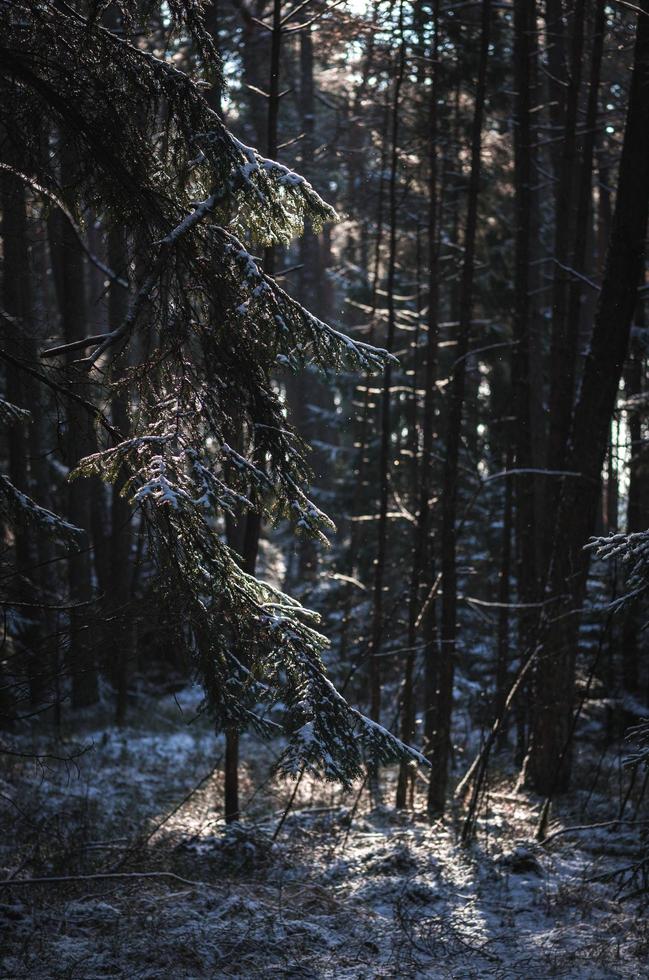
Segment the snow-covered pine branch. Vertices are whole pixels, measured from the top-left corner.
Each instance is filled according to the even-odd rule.
[[[328,642],[314,627],[315,616],[295,601],[243,571],[241,558],[225,540],[226,518],[239,523],[250,508],[270,520],[287,517],[299,531],[322,540],[334,525],[308,495],[307,448],[292,429],[276,379],[278,365],[377,372],[390,360],[386,352],[350,338],[313,315],[266,274],[253,253],[255,247],[289,243],[309,223],[316,230],[337,216],[306,179],[236,139],[206,102],[199,84],[179,67],[107,29],[81,5],[21,0],[0,6],[0,25],[5,43],[3,68],[20,86],[20,111],[0,105],[0,122],[19,134],[29,121],[45,117],[74,165],[74,177],[61,192],[58,158],[42,153],[42,141],[23,141],[20,168],[46,197],[55,197],[78,227],[89,206],[125,243],[119,274],[129,288],[123,320],[99,338],[79,338],[50,350],[51,360],[90,347],[80,365],[91,369],[97,401],[119,396],[129,405],[128,439],[110,426],[97,450],[80,461],[71,478],[95,475],[118,484],[121,495],[140,511],[157,571],[155,587],[171,623],[172,641],[189,653],[216,722],[223,727],[253,727],[267,735],[278,724],[289,742],[284,764],[292,769],[297,759],[346,784],[361,772],[367,757],[385,760],[409,753],[399,741],[352,709],[327,680],[321,656]],[[169,15],[190,32],[200,52],[212,44],[191,4],[174,3]],[[62,530],[55,516],[14,493],[14,504]],[[68,364],[65,383],[74,378],[75,366]]]
[[[0,518],[10,525],[14,525],[23,522],[37,526],[43,533],[66,540],[76,540],[85,533],[82,529],[74,526],[50,510],[39,505],[29,496],[16,488],[4,474],[0,474]]]
[[[1,397],[0,398],[0,425],[7,425],[26,420],[30,418],[30,412],[23,408],[21,408]]]

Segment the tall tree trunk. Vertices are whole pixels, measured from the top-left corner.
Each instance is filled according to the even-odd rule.
[[[532,342],[531,260],[532,256],[533,215],[536,202],[533,189],[537,176],[532,147],[535,140],[532,118],[533,99],[536,93],[535,58],[536,0],[514,0],[514,68],[515,90],[514,144],[515,162],[515,247],[513,332],[515,344],[512,360],[515,413],[516,420],[513,435],[516,465],[519,470],[532,469],[535,465],[534,445],[539,435],[533,412],[532,375],[534,368],[531,358],[540,356]],[[538,516],[536,477],[530,473],[520,473],[514,478],[516,544],[516,575],[519,603],[528,607],[537,598],[539,566],[537,527]],[[536,618],[531,608],[522,610],[518,620],[518,651],[521,658],[525,658],[532,643]],[[522,700],[526,693],[525,687],[516,703],[519,720],[519,741],[523,741],[525,721]]]
[[[630,444],[629,479],[627,502],[627,534],[645,530],[649,523],[649,469],[646,446],[643,442],[642,423],[642,409],[631,407],[627,414]],[[624,690],[637,695],[639,689],[639,636],[643,623],[643,618],[634,604],[625,610],[622,631],[622,669]],[[629,401],[644,392],[645,360],[642,344],[635,337],[631,342],[631,354],[625,370],[625,396]],[[641,296],[637,305],[636,325],[643,328],[645,320],[644,297]]]
[[[419,470],[419,500],[414,535],[408,618],[408,650],[401,708],[401,737],[406,742],[411,742],[414,732],[413,677],[419,628],[423,627],[425,677],[424,730],[425,748],[427,749],[433,714],[432,700],[434,689],[433,680],[436,649],[434,602],[430,602],[422,617],[421,601],[423,585],[424,603],[434,580],[434,566],[433,537],[430,532],[430,501],[432,485],[432,454],[435,412],[435,384],[437,372],[438,318],[439,302],[438,269],[439,252],[437,218],[438,198],[437,189],[438,163],[437,159],[439,78],[438,64],[439,0],[435,0],[433,8],[433,40],[431,52],[432,72],[429,112],[428,249],[428,298],[423,417],[422,422],[422,452]],[[406,806],[408,774],[407,764],[403,760],[400,766],[395,806],[402,808]]]
[[[456,647],[457,585],[456,550],[456,530],[459,462],[466,375],[466,364],[472,316],[476,233],[481,170],[482,131],[486,88],[486,80],[492,8],[490,0],[482,0],[480,54],[471,139],[471,162],[461,284],[456,357],[448,392],[447,426],[442,494],[441,566],[442,582],[440,667],[438,681],[436,724],[431,751],[431,766],[429,796],[429,811],[441,814],[445,809],[448,775],[448,763],[451,745],[451,728]]]
[[[336,437],[325,417],[325,412],[333,408],[332,392],[313,371],[306,370],[285,379],[287,399],[300,434],[310,446],[314,441],[331,444]],[[300,31],[300,80],[299,99],[300,125],[302,133],[300,171],[318,190],[317,170],[314,166],[315,140],[315,99],[313,38],[310,26]],[[323,260],[325,252],[312,228],[305,227],[299,242],[299,298],[301,303],[323,320],[327,320],[326,305],[326,278]],[[318,564],[318,544],[313,538],[303,535],[296,540],[297,562],[295,577],[298,583],[313,582],[317,576]],[[327,451],[312,446],[310,460],[318,490],[326,489],[330,484]],[[314,420],[311,405],[323,409]]]
[[[121,494],[127,475],[125,471],[121,471],[112,487],[109,563],[110,573],[109,604],[114,641],[111,646],[115,651],[113,674],[116,691],[115,721],[119,726],[125,723],[127,709],[127,690],[129,665],[135,655],[135,628],[129,607],[132,581],[131,555],[133,542],[132,515],[129,503]],[[129,400],[128,389],[123,382],[112,398],[112,423],[124,440],[130,435]],[[108,300],[108,324],[110,330],[115,330],[123,323],[128,311],[128,292],[113,282],[109,289]],[[111,229],[108,236],[108,260],[111,268],[123,274],[128,264],[127,242],[121,229]]]
[[[555,191],[558,196],[559,190],[558,178],[561,166],[561,143],[558,138],[563,133],[566,109],[567,77],[565,42],[565,27],[563,11],[563,0],[546,0],[544,13],[545,31],[545,49],[548,67],[547,78],[547,97],[552,135],[555,141],[551,144],[550,153],[556,181]]]
[[[271,41],[271,55],[267,123],[267,154],[270,159],[276,159],[278,146],[279,88],[281,41],[282,32],[281,19],[281,0],[273,0],[273,15]],[[239,760],[239,733],[234,729],[228,729],[225,734],[226,742],[224,769],[224,814],[226,823],[237,821],[240,817],[238,768]],[[255,509],[247,513],[243,542],[242,566],[248,574],[255,575],[261,528],[261,512]],[[271,275],[274,271],[274,248],[270,246],[264,250],[264,271]]]
[[[575,8],[572,20],[571,64],[566,90],[564,136],[560,160],[556,206],[551,357],[551,380],[547,464],[551,470],[562,470],[566,464],[577,378],[583,284],[581,277],[585,272],[589,222],[592,203],[592,180],[600,74],[605,24],[604,4],[599,2],[594,19],[591,64],[584,137],[577,136],[580,83],[584,44],[584,10]],[[555,515],[562,487],[555,475],[546,479],[544,510],[537,538],[535,588],[521,590],[521,600],[527,604],[540,598],[552,551]],[[522,612],[522,656],[526,655],[536,641],[536,631],[541,620],[531,608]],[[529,563],[521,547],[519,558],[522,570]],[[523,465],[534,465],[531,454],[529,461]],[[524,534],[521,519],[518,530]]]
[[[268,114],[267,100],[262,95],[268,82],[268,66],[269,50],[267,29],[258,22],[265,14],[266,0],[235,0],[234,4],[239,10],[243,23],[243,42],[241,55],[244,79],[249,91],[249,110],[252,132],[251,136],[255,146],[260,147],[265,145],[267,132]]]
[[[36,356],[36,343],[33,335],[31,279],[25,190],[23,182],[5,171],[0,176],[1,189],[3,261],[2,297],[5,312],[16,319],[12,327],[3,327],[9,333],[8,346],[20,357],[32,361]],[[31,704],[36,705],[43,698],[45,667],[40,648],[39,610],[26,607],[20,612],[18,637],[28,681]],[[37,446],[31,445],[26,429],[30,425],[30,435],[38,430],[40,419],[32,418],[29,423],[15,423],[8,428],[9,477],[14,486],[27,494],[31,494],[30,454]],[[32,577],[38,554],[31,527],[25,524],[14,529],[14,552],[17,601],[34,601]],[[33,412],[37,408],[34,385],[17,370],[8,370],[5,396],[12,403]],[[36,496],[46,491],[39,486]]]
[[[504,716],[504,710],[509,688],[508,684],[510,663],[509,639],[510,631],[510,605],[511,547],[513,504],[513,488],[511,478],[505,478],[501,554],[498,593],[499,608],[498,612],[497,649],[495,679],[495,708],[494,717],[497,719]],[[512,452],[508,449],[504,468],[510,469],[512,461]],[[508,727],[503,723],[500,734],[500,741],[505,742]]]
[[[87,606],[92,597],[92,568],[89,550],[85,543],[71,551],[68,563],[68,582],[71,607],[68,659],[72,682],[72,707],[85,707],[98,701],[98,686],[96,660],[92,637],[86,622]],[[56,271],[54,276],[65,344],[71,344],[87,336],[85,261],[79,243],[69,222],[57,211],[49,221],[51,259]],[[71,471],[81,458],[93,451],[95,438],[91,420],[87,411],[69,400],[66,406],[66,427],[64,451],[66,465]],[[90,489],[85,479],[74,479],[68,486],[67,517],[71,523],[89,532],[91,527]],[[67,356],[70,388],[75,391],[82,383],[85,389],[87,380],[73,364],[77,354],[71,351]],[[73,170],[66,147],[61,150],[63,182],[73,179]]]
[[[605,533],[609,534],[618,531],[618,513],[619,495],[616,460],[617,456],[617,442],[615,420],[611,419],[610,432],[606,463],[605,527]]]
[[[205,23],[208,30],[210,31],[217,54],[221,55],[219,30],[220,28],[222,8],[222,0],[211,0],[205,11]],[[220,115],[222,114],[222,87],[220,79],[216,78],[211,88],[206,95],[206,98],[211,107]]]
[[[550,411],[548,449],[548,464],[550,469],[561,470],[564,466],[572,416],[579,318],[569,318],[569,301],[571,277],[569,270],[575,230],[579,241],[582,230],[576,227],[574,201],[577,170],[577,132],[583,46],[585,0],[576,0],[572,21],[572,32],[570,70],[566,91],[566,106],[557,191],[555,223],[552,309]],[[554,518],[560,487],[555,478],[550,478],[546,493],[545,533],[547,541],[551,542]],[[582,247],[581,266],[584,258]]]
[[[575,223],[576,231],[571,266],[574,271],[569,287],[568,324],[576,324],[572,329],[578,331],[582,314],[584,284],[578,273],[587,274],[587,258],[590,246],[591,253],[593,246],[593,177],[595,150],[597,131],[598,103],[606,21],[606,6],[604,0],[598,0],[594,15],[590,73],[586,113],[581,148],[581,160],[578,178],[576,218]]]
[[[361,512],[368,480],[368,450],[373,432],[370,424],[372,407],[370,399],[371,374],[366,374],[363,380],[361,413],[358,422],[358,435],[355,441],[358,445],[357,464],[355,483],[357,490],[352,499],[349,540],[344,568],[345,574],[350,577],[354,574],[359,534],[359,524],[354,520]],[[371,299],[369,344],[375,341],[378,293],[380,278],[381,256],[385,225],[385,175],[387,156],[387,138],[390,114],[386,102],[381,137],[381,160],[376,217],[376,231],[371,276]],[[348,588],[343,612],[339,653],[341,662],[345,662],[349,641],[349,631],[353,601],[352,590]]]
[[[594,527],[601,490],[601,473],[606,453],[609,429],[627,350],[638,285],[643,267],[649,208],[649,0],[642,0],[634,48],[634,68],[630,89],[614,219],[590,349],[586,359],[579,399],[575,411],[570,450],[571,468],[580,473],[580,478],[565,478],[556,525],[547,596],[553,600],[551,618],[547,616],[542,637],[543,647],[538,668],[537,698],[533,736],[526,767],[537,791],[550,795],[568,787],[570,778],[574,672],[580,610],[585,588],[589,556],[583,549]]]
[[[383,594],[387,547],[387,532],[390,466],[392,362],[388,360],[384,372],[380,413],[379,492],[379,509],[377,531],[377,547],[373,581],[369,671],[370,716],[378,722],[381,712],[381,680],[380,655],[384,629]],[[386,348],[390,353],[393,349],[396,326],[395,288],[397,249],[397,190],[399,155],[399,119],[401,88],[403,82],[405,62],[405,41],[403,33],[403,0],[399,4],[399,32],[400,44],[393,92],[390,173],[388,189],[389,250],[386,288],[387,292],[388,314]]]

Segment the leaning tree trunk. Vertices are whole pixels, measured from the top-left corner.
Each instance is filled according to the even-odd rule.
[[[537,676],[537,699],[532,742],[526,768],[536,790],[549,796],[567,788],[570,779],[574,673],[580,609],[585,591],[589,557],[584,547],[593,531],[601,490],[601,473],[607,448],[609,429],[628,347],[631,326],[644,259],[649,205],[649,0],[642,0],[634,48],[634,68],[630,89],[614,219],[590,348],[586,358],[580,394],[575,410],[570,449],[571,469],[579,473],[579,478],[566,478],[556,519],[553,555],[549,574],[547,597],[553,599],[551,618],[545,620]]]

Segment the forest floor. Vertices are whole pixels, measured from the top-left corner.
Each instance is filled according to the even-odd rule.
[[[350,793],[312,779],[303,779],[291,810],[279,827],[295,785],[270,773],[272,755],[253,740],[242,739],[243,820],[228,830],[222,821],[222,745],[203,716],[188,724],[196,706],[196,694],[190,689],[175,697],[145,699],[139,727],[103,730],[96,715],[64,747],[74,760],[6,758],[0,771],[0,878],[95,876],[76,880],[0,887],[0,976],[5,980],[124,978],[142,980],[270,976],[302,978],[605,978],[646,976],[649,959],[649,921],[635,898],[620,896],[611,880],[598,880],[642,855],[637,823],[561,833],[545,847],[533,841],[541,801],[519,791],[503,777],[492,783],[471,848],[460,848],[453,818],[429,826],[422,813],[399,814],[387,806],[370,809],[366,794]],[[597,787],[579,788],[553,812],[551,831],[610,819],[610,789],[598,769]],[[13,751],[65,754],[42,734],[14,737]]]

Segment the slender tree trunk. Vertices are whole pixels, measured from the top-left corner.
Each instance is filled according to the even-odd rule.
[[[325,412],[333,407],[331,391],[313,371],[306,370],[285,379],[287,398],[300,433],[310,446],[315,441],[332,444],[336,436],[325,420]],[[313,38],[310,26],[300,32],[300,78],[299,99],[300,125],[302,133],[300,171],[318,190],[317,169],[314,165],[315,139],[315,99]],[[304,306],[322,319],[327,320],[325,309],[326,278],[323,260],[325,252],[312,228],[305,227],[299,242],[299,299]],[[319,551],[317,541],[303,534],[296,540],[297,562],[295,577],[298,583],[313,582],[317,576]],[[310,462],[319,491],[327,488],[331,482],[326,450],[311,446]],[[313,420],[311,406],[317,406],[325,410]]]
[[[490,0],[482,0],[480,55],[471,138],[471,163],[460,296],[458,339],[455,363],[448,392],[448,410],[442,497],[441,566],[442,582],[440,667],[438,683],[436,725],[431,752],[429,808],[432,813],[442,813],[445,807],[448,776],[448,763],[451,746],[451,728],[456,647],[457,588],[456,531],[459,463],[466,374],[466,365],[473,307],[475,249],[481,169],[482,130],[486,89],[486,80],[492,8]]]
[[[568,385],[574,390],[577,359],[577,351],[584,285],[578,274],[586,274],[587,255],[592,233],[592,210],[594,158],[597,130],[598,102],[606,20],[606,8],[604,0],[598,0],[594,18],[591,62],[588,95],[577,192],[577,206],[575,224],[575,238],[571,265],[574,273],[570,279],[567,321],[572,334],[571,340],[573,355],[568,367],[574,374],[568,378]]]
[[[616,461],[617,455],[617,442],[615,420],[611,419],[606,465],[606,534],[615,533],[618,529],[618,511],[619,497]]]
[[[630,444],[629,479],[627,502],[627,533],[645,530],[649,523],[647,500],[649,499],[649,469],[646,446],[643,442],[642,423],[642,409],[632,407],[628,413],[628,424]],[[637,695],[639,689],[639,635],[644,618],[632,604],[624,613],[622,632],[622,668],[624,690]],[[625,397],[630,400],[642,394],[644,389],[645,361],[641,343],[636,339],[631,340],[631,354],[625,370]],[[637,308],[636,325],[644,329],[644,297],[640,297]]]
[[[510,651],[509,647],[510,625],[510,609],[511,545],[513,506],[513,488],[511,478],[505,478],[502,537],[498,595],[499,608],[498,615],[496,669],[495,686],[495,719],[504,716],[504,708],[509,690]],[[512,452],[508,450],[504,468],[509,469],[512,463]],[[507,728],[504,724],[499,734],[502,743],[506,738]]]
[[[279,86],[281,42],[282,31],[281,22],[281,0],[273,0],[273,14],[271,42],[270,80],[269,89],[267,126],[267,154],[270,159],[276,159],[278,146]],[[237,821],[240,817],[238,768],[239,760],[239,733],[234,729],[227,729],[226,734],[224,803],[225,819],[226,823]],[[259,510],[250,510],[247,515],[243,540],[242,566],[248,574],[255,575],[261,528],[261,514]],[[274,249],[271,245],[264,250],[264,271],[271,275],[274,271]]]
[[[536,93],[535,58],[536,0],[514,0],[514,67],[515,89],[514,147],[515,159],[515,247],[513,332],[515,344],[512,358],[514,403],[516,420],[514,434],[516,468],[521,470],[534,468],[534,445],[538,427],[534,424],[532,384],[533,356],[538,354],[532,343],[531,259],[532,255],[533,214],[536,203],[533,187],[537,177],[532,147],[535,140],[532,118],[533,98]],[[521,473],[514,478],[516,543],[516,573],[519,603],[526,605],[534,602],[538,594],[539,555],[537,549],[537,526],[536,477],[528,473]],[[526,657],[532,644],[536,619],[532,610],[526,609],[521,611],[518,621],[518,650],[521,660]],[[519,741],[524,741],[525,713],[523,702],[529,688],[525,684],[517,702]]]
[[[604,157],[606,151],[601,148],[598,163],[598,203],[597,226],[597,272],[600,279],[604,275],[612,218],[611,192],[609,185],[610,173]]]
[[[92,598],[92,569],[89,547],[84,543],[70,553],[68,564],[68,580],[71,609],[68,660],[72,681],[72,707],[85,707],[98,701],[98,684],[94,644],[86,620],[87,604]],[[85,267],[84,257],[72,228],[60,212],[55,212],[49,222],[51,255],[64,339],[68,345],[87,336],[87,317]],[[66,406],[65,463],[71,471],[81,458],[93,451],[95,441],[92,421],[84,409],[69,401]],[[90,493],[86,479],[74,479],[68,486],[67,517],[71,523],[89,532],[91,525]],[[71,352],[67,358],[71,389],[76,390],[82,382],[85,390],[87,379],[72,365],[78,354]],[[64,180],[72,180],[72,168],[69,163],[67,149],[62,147],[62,172]]]
[[[383,599],[385,569],[387,550],[387,521],[389,490],[391,426],[391,404],[392,362],[388,360],[384,372],[381,400],[379,470],[379,508],[377,534],[377,550],[374,569],[369,671],[370,716],[378,722],[381,712],[381,682],[380,656],[384,627]],[[403,0],[399,7],[399,29],[400,45],[393,94],[390,174],[388,190],[389,249],[387,279],[388,321],[387,325],[386,348],[390,353],[393,349],[396,326],[395,288],[397,247],[397,190],[399,155],[399,116],[401,89],[403,81],[405,61],[405,42],[403,34]]]
[[[367,485],[368,459],[368,447],[371,441],[372,431],[370,424],[371,406],[369,390],[371,383],[371,376],[366,374],[363,381],[362,403],[357,441],[359,448],[357,456],[357,470],[355,482],[357,489],[352,501],[349,540],[344,573],[350,577],[354,574],[359,534],[358,524],[354,519],[361,511]],[[389,112],[386,104],[384,115],[381,144],[381,162],[376,217],[376,232],[371,277],[372,284],[369,343],[374,343],[376,330],[377,302],[380,277],[381,255],[384,234],[385,188],[384,174],[387,157],[387,137],[389,122]],[[348,589],[343,614],[339,653],[341,663],[345,661],[349,640],[349,631],[353,598],[351,589]]]
[[[556,181],[555,190],[557,196],[559,191],[559,175],[561,167],[561,143],[558,138],[564,132],[567,86],[567,74],[565,44],[565,27],[563,13],[563,0],[546,0],[544,16],[545,26],[545,48],[548,66],[547,81],[547,97],[551,127],[551,134],[555,139],[551,145],[550,154]]]
[[[31,360],[36,358],[36,343],[33,335],[32,298],[27,218],[24,183],[4,171],[0,177],[1,189],[3,261],[2,297],[5,312],[16,319],[13,328],[3,327],[8,333],[8,345],[19,357]],[[40,613],[35,609],[26,608],[19,617],[18,637],[28,681],[31,705],[41,702],[44,692],[45,666],[40,648]],[[27,423],[14,423],[7,429],[9,477],[15,487],[27,494],[31,494],[30,454],[39,447],[30,444],[27,428],[38,431],[39,419],[33,418]],[[14,552],[16,583],[16,599],[27,602],[34,599],[32,569],[37,560],[37,548],[31,528],[26,524],[14,528]],[[8,370],[5,396],[10,402],[31,412],[36,409],[34,385],[17,371]],[[45,488],[38,488],[37,495]]]
[[[132,517],[130,505],[121,494],[127,474],[122,470],[113,485],[111,504],[111,525],[109,559],[110,577],[109,606],[111,610],[111,628],[113,640],[110,648],[114,650],[113,676],[116,690],[115,720],[118,725],[124,724],[126,718],[128,673],[129,665],[135,655],[135,627],[128,607],[131,600],[131,585],[132,581],[131,556],[133,540]],[[123,383],[112,398],[112,423],[123,438],[128,438],[130,433],[129,400],[128,390]],[[108,296],[108,323],[110,331],[116,329],[124,320],[128,311],[128,293],[118,285],[112,283]],[[127,265],[127,243],[120,229],[111,229],[108,236],[108,258],[110,267],[124,275]]]
[[[236,5],[242,17],[243,25],[242,65],[244,78],[249,90],[249,109],[252,132],[251,136],[255,146],[260,147],[265,145],[267,132],[268,116],[267,100],[258,91],[264,91],[268,81],[269,39],[267,29],[258,22],[263,13],[264,4],[257,0],[251,3],[241,0],[237,0]]]
[[[431,54],[432,78],[429,114],[428,247],[428,299],[421,462],[419,468],[419,500],[414,535],[408,618],[408,650],[401,708],[401,736],[404,741],[410,742],[414,734],[413,676],[416,659],[416,646],[420,627],[423,634],[425,674],[424,735],[426,749],[433,717],[431,701],[434,689],[433,680],[436,639],[435,630],[434,602],[429,603],[420,625],[422,584],[425,600],[434,580],[433,538],[430,532],[430,501],[432,486],[432,454],[435,412],[435,383],[437,372],[438,317],[439,300],[438,267],[439,253],[437,219],[438,196],[437,191],[437,158],[439,77],[438,64],[439,0],[435,0],[433,10],[434,30]],[[402,809],[407,803],[408,765],[403,761],[400,766],[395,806]]]
[[[583,44],[585,0],[576,0],[572,21],[571,62],[566,92],[566,108],[558,179],[555,224],[552,311],[550,408],[548,449],[548,464],[550,469],[560,470],[564,467],[574,399],[574,388],[579,318],[570,319],[569,310],[571,247],[575,233],[581,246],[582,230],[576,227],[574,203],[577,169],[577,132]],[[545,527],[547,542],[551,541],[554,516],[560,487],[555,478],[550,478],[546,492],[547,501]],[[581,266],[584,258],[584,248],[581,248]]]
[[[217,54],[221,55],[219,33],[222,9],[222,0],[211,0],[205,11],[205,23],[212,37]],[[222,114],[222,88],[220,80],[216,79],[212,87],[207,94],[206,98],[211,107],[220,115]]]

